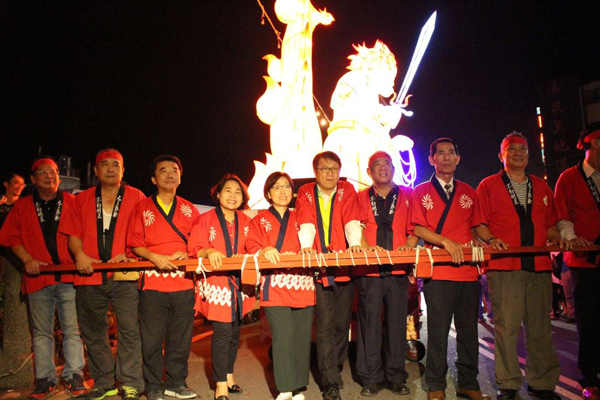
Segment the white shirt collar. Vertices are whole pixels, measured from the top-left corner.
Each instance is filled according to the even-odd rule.
[[[441,186],[445,191],[445,185],[448,184],[448,183],[444,181],[444,180],[440,178],[436,175],[436,179],[437,179]],[[454,184],[454,179],[453,177],[449,183],[450,185],[450,190],[453,190]]]

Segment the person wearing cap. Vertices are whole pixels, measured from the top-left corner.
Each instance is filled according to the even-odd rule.
[[[381,266],[377,265],[354,267],[353,272],[356,277],[358,300],[358,324],[356,368],[363,387],[361,392],[362,396],[376,396],[386,383],[393,394],[406,395],[411,392],[406,385],[408,374],[405,367],[407,344],[405,335],[398,334],[407,330],[408,279],[407,274],[407,265],[398,264]],[[419,239],[407,233],[407,227],[412,189],[396,185],[393,181],[395,169],[390,155],[382,151],[377,151],[369,157],[367,173],[373,182],[372,186],[358,193],[358,204],[360,212],[361,222],[364,226],[362,246],[372,251],[403,250],[414,248]],[[385,341],[383,340],[381,318],[385,303]],[[381,357],[383,348],[386,357]]]
[[[299,188],[296,206],[298,223],[300,228],[298,235],[302,254],[324,253],[346,251],[359,253],[363,250],[361,243],[362,229],[360,225],[360,215],[356,201],[357,195],[353,185],[346,181],[340,181],[341,160],[337,154],[326,150],[313,158],[313,170],[316,178],[316,182],[303,185]],[[348,340],[354,294],[354,283],[351,272],[351,267],[332,267],[320,269],[316,288],[317,358],[324,400],[341,400],[340,390],[343,386],[340,372],[348,353]]]
[[[157,269],[143,271],[140,283],[140,306],[139,310],[144,364],[143,368],[148,400],[165,400],[165,395],[185,399],[193,398],[198,395],[186,384],[194,318],[195,291],[192,274],[181,271],[172,261],[188,259],[187,246],[192,227],[197,224],[200,214],[192,203],[176,195],[183,169],[180,160],[172,155],[160,155],[154,159],[151,167],[153,184],[157,186],[157,193],[138,203],[134,211],[128,230],[128,245],[134,253],[146,260],[151,261]],[[163,364],[166,371],[166,382],[163,383]]]
[[[122,183],[124,169],[123,156],[117,150],[109,148],[97,152],[94,169],[100,184],[78,194],[71,209],[63,215],[65,219],[59,230],[69,237],[69,248],[74,256],[78,272],[74,280],[77,293],[77,310],[81,330],[88,352],[90,374],[94,381],[94,386],[88,395],[88,399],[97,400],[116,395],[115,377],[120,382],[123,399],[137,399],[144,386],[142,371],[141,343],[138,319],[138,283],[135,273],[121,274],[106,271],[95,271],[92,264],[123,262],[133,260],[126,255],[127,226],[136,204],[145,198],[141,191]],[[109,342],[107,314],[111,304],[117,317],[118,341],[116,371],[114,359]]]
[[[451,256],[453,262],[445,264],[436,263],[432,270],[432,278],[424,280],[423,289],[427,306],[427,357],[424,377],[429,390],[427,396],[428,400],[441,400],[445,398],[448,366],[447,357],[448,341],[452,320],[456,329],[458,382],[456,388],[457,396],[473,400],[489,400],[490,397],[482,394],[478,381],[478,358],[479,354],[478,331],[478,283],[479,271],[476,264],[468,262],[463,252],[463,248],[473,246],[474,229],[475,190],[467,184],[453,177],[460,159],[458,147],[452,138],[442,137],[434,141],[430,146],[429,162],[436,169],[430,180],[419,185],[413,191],[411,202],[411,217],[408,231],[423,240],[427,247],[443,247]]]
[[[29,399],[44,399],[56,391],[57,386],[56,367],[54,361],[54,317],[56,308],[63,337],[62,343],[65,362],[62,377],[65,392],[72,397],[86,396],[87,390],[83,383],[83,369],[85,365],[82,344],[79,333],[75,299],[76,293],[72,283],[74,275],[70,273],[52,273],[40,274],[40,267],[73,263],[68,250],[67,238],[58,233],[59,226],[64,224],[63,215],[72,207],[74,196],[59,190],[58,166],[53,158],[41,155],[33,164],[31,170],[31,181],[37,189],[34,193],[23,198],[15,204],[0,232],[0,244],[11,248],[13,252],[24,264],[22,284],[22,293],[28,297],[33,335],[33,344],[36,384],[34,391],[30,394]]]
[[[583,161],[563,172],[556,183],[555,200],[561,220],[558,225],[562,237],[577,245],[600,244],[600,121],[590,125],[581,133],[577,148],[585,151],[585,157]],[[597,292],[600,287],[600,260],[597,253],[565,252],[564,260],[570,269],[574,287],[575,313],[579,337],[578,366],[582,375],[580,382],[583,389],[582,398],[587,399],[600,399],[600,335],[600,297]]]
[[[554,391],[559,377],[559,363],[552,344],[550,314],[552,299],[551,259],[546,255],[538,256],[525,254],[518,256],[491,259],[486,270],[495,323],[495,375],[498,399],[514,399],[523,382],[517,351],[517,338],[523,324],[527,346],[527,361],[525,369],[529,394],[541,399],[561,399]],[[562,239],[556,225],[559,219],[554,202],[554,195],[544,180],[525,172],[529,159],[528,141],[520,133],[512,132],[501,143],[499,157],[504,167],[500,172],[484,179],[477,188],[476,215],[477,226],[476,230],[480,239],[495,250],[505,250],[512,246],[546,246],[547,240],[568,250],[572,245]]]

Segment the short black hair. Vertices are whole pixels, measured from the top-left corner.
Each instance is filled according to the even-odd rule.
[[[273,200],[268,197],[268,194],[271,188],[281,177],[285,177],[289,182],[293,193],[294,188],[294,184],[292,178],[286,173],[277,171],[271,174],[266,179],[263,192],[265,200],[271,204],[273,204]]]
[[[337,162],[340,168],[342,167],[342,163],[340,158],[336,153],[329,151],[323,151],[325,152],[318,153],[313,159],[313,170],[317,170],[317,169],[320,159],[328,159]]]
[[[19,176],[20,177],[25,181],[25,177],[20,173],[13,171],[9,171],[11,172],[4,173],[2,182],[10,183],[10,182],[15,176]]]
[[[437,151],[437,145],[440,143],[451,143],[457,156],[458,154],[459,156],[459,151],[458,146],[454,140],[450,138],[446,137],[442,137],[433,141],[430,146],[430,155],[433,159],[433,157]]]
[[[584,142],[585,137],[591,133],[600,130],[600,121],[598,121],[588,125],[581,133],[579,137],[578,143],[581,147],[581,149],[585,151],[589,149],[591,145],[590,142]]]
[[[169,154],[164,154],[158,156],[153,159],[151,166],[151,177],[155,177],[156,170],[157,166],[160,162],[167,161],[171,162],[176,163],[179,168],[181,175],[183,172],[183,168],[181,162],[179,158],[173,155]]]
[[[217,196],[223,189],[225,185],[228,181],[234,181],[238,183],[241,189],[242,193],[242,203],[238,209],[239,210],[244,210],[248,208],[249,194],[246,186],[238,176],[234,174],[225,174],[210,190],[211,197],[217,206],[220,204],[219,199]]]

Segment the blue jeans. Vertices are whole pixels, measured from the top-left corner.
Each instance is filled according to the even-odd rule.
[[[35,356],[35,371],[36,379],[48,379],[56,383],[57,379],[54,358],[54,319],[55,311],[57,307],[59,320],[63,337],[63,348],[65,363],[62,375],[63,379],[69,379],[75,374],[81,375],[84,367],[84,358],[82,341],[79,333],[75,297],[75,290],[72,284],[62,283],[49,286],[28,295],[33,332],[33,348]]]

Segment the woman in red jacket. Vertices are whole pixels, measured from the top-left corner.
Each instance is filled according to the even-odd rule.
[[[203,314],[208,320],[212,321],[213,333],[211,349],[213,369],[213,377],[216,382],[215,400],[228,400],[228,393],[241,393],[242,389],[236,384],[232,374],[239,344],[240,328],[243,316],[252,310],[255,298],[242,292],[240,272],[210,272],[206,279],[198,279],[198,297],[194,308]],[[211,190],[211,195],[218,207],[200,216],[199,222],[192,230],[188,245],[189,253],[207,260],[213,268],[220,268],[223,258],[244,254],[250,218],[243,213],[249,198],[246,187],[237,176],[229,174],[224,176]]]
[[[273,357],[275,381],[279,394],[276,400],[303,400],[304,396],[299,390],[308,385],[312,320],[315,301],[315,287],[311,269],[298,268],[281,270],[271,269],[264,272],[261,281],[261,305],[264,309],[271,328],[273,339]],[[300,249],[295,211],[288,208],[293,196],[293,181],[286,173],[276,172],[267,177],[264,188],[265,199],[272,205],[269,209],[258,214],[250,223],[250,229],[246,245],[249,253],[258,253],[275,265],[280,259],[280,254],[296,254]]]

